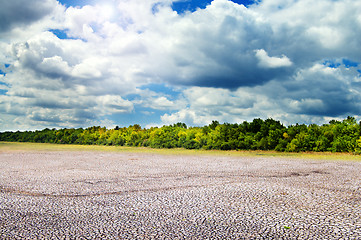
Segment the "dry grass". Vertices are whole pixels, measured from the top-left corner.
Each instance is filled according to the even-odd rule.
[[[47,143],[30,143],[8,142],[0,142],[0,152],[23,151],[25,152],[30,151],[39,151],[43,152],[52,151],[91,151],[114,152],[148,153],[167,155],[211,155],[220,156],[243,157],[260,157],[258,156],[269,157],[287,158],[308,159],[331,160],[361,161],[361,155],[356,155],[352,153],[338,153],[324,152],[320,153],[316,152],[311,152],[291,153],[271,151],[231,151],[209,150],[198,150],[176,149],[157,149],[141,147],[108,146],[88,145],[51,144]]]

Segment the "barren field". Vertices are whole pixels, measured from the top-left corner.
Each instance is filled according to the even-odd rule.
[[[299,159],[295,158],[262,156],[181,155],[124,152],[71,151],[2,151],[0,157],[0,239],[190,239],[359,239],[361,235],[361,162],[351,161]]]

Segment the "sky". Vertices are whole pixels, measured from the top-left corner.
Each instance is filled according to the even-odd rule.
[[[257,118],[280,120],[285,126],[297,123],[318,124],[328,123],[332,119],[340,120],[350,116],[361,118],[361,1],[347,0],[260,0],[252,1],[210,0],[204,1],[176,0],[0,0],[0,131],[31,130],[49,128],[73,128],[95,126],[104,126],[108,128],[138,124],[145,128],[183,122],[190,126],[204,126],[215,120],[220,122],[239,123]]]

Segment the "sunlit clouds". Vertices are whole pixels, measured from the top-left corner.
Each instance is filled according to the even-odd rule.
[[[185,11],[174,8],[176,1],[166,0],[149,1],[127,0],[86,1],[80,6],[71,1],[26,1],[16,0],[3,3],[0,14],[0,131],[67,127],[84,127],[107,123],[107,127],[124,126],[137,123],[143,126],[156,126],[181,122],[191,125],[203,125],[215,120],[222,122],[240,122],[257,118],[274,118],[286,124],[303,123],[323,123],[332,118],[344,118],[349,115],[359,118],[361,114],[361,53],[358,49],[361,44],[361,2],[348,0],[344,1],[334,1],[330,0],[312,1],[263,0],[252,4],[242,5],[241,1],[215,0],[209,4]]]

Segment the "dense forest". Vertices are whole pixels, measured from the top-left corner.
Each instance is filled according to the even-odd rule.
[[[319,152],[324,151],[361,153],[361,122],[357,123],[356,118],[350,117],[342,121],[333,120],[321,126],[314,124],[309,125],[301,124],[293,125],[286,127],[278,121],[271,119],[264,120],[260,119],[255,119],[251,122],[244,122],[240,124],[221,123],[214,121],[209,125],[201,127],[188,127],[183,123],[178,123],[174,125],[144,129],[138,124],[127,127],[110,129],[106,129],[105,127],[95,126],[84,129],[83,128],[73,129],[45,129],[40,131],[10,132],[4,132],[0,133],[0,141],[17,142],[29,142],[71,144],[130,146],[140,146],[156,148],[216,149],[223,150],[271,150],[292,152],[307,151],[314,151]]]

